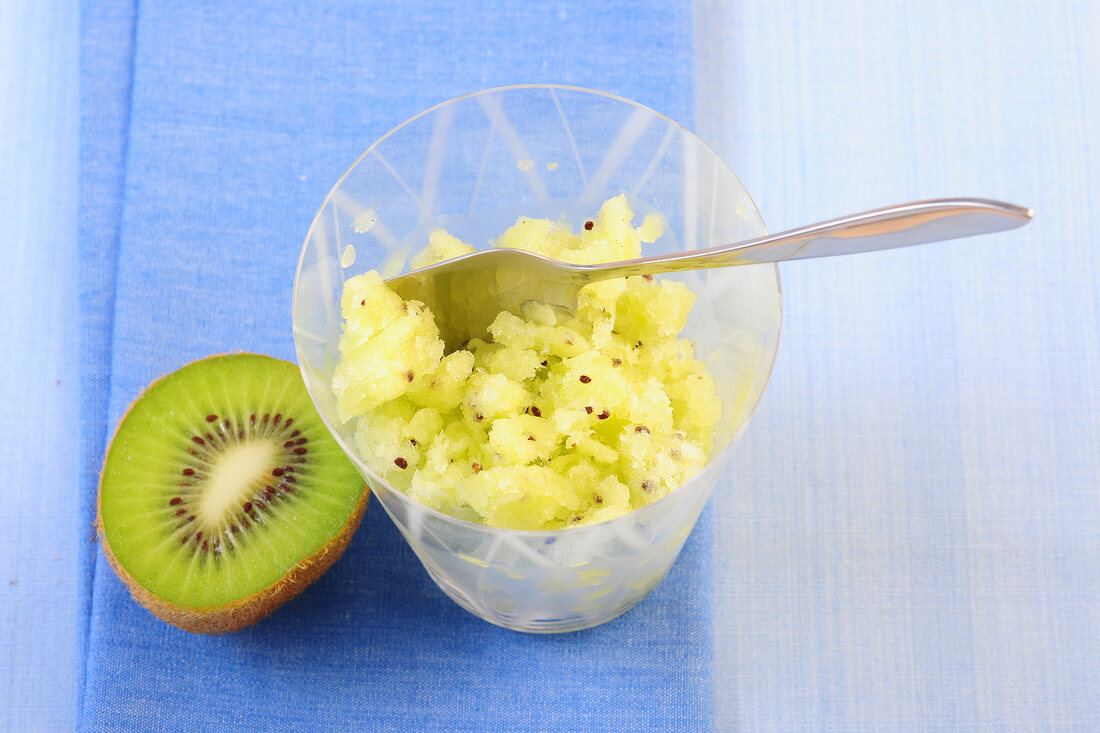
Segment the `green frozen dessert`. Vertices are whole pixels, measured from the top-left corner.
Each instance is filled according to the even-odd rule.
[[[503,528],[546,530],[607,521],[658,500],[695,475],[706,464],[721,408],[714,381],[690,341],[679,337],[696,296],[682,283],[639,275],[585,286],[575,312],[529,302],[520,315],[502,311],[489,328],[488,340],[473,339],[462,349],[446,354],[431,312],[417,301],[402,301],[373,270],[346,281],[341,302],[344,327],[333,385],[341,420],[355,420],[355,447],[365,463],[385,480],[414,499],[449,515]],[[522,218],[497,239],[494,246],[523,249],[567,262],[592,263],[639,258],[642,244],[660,237],[664,224],[652,214],[637,229],[624,195],[609,199],[578,233],[550,220]],[[412,264],[418,268],[474,251],[471,246],[438,229]]]

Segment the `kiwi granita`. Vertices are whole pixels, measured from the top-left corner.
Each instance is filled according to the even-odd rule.
[[[137,600],[162,619],[188,631],[214,633],[237,630],[258,621],[320,576],[342,553],[360,521],[369,495],[356,469],[321,422],[296,365],[253,353],[210,357],[188,365],[150,385],[123,418],[109,447],[100,484],[97,522],[106,556]]]
[[[695,475],[706,464],[721,406],[712,377],[690,341],[680,337],[696,295],[681,282],[638,275],[585,286],[574,312],[535,302],[526,303],[521,313],[500,312],[486,336],[446,355],[431,311],[418,301],[404,301],[373,271],[347,279],[342,296],[343,335],[332,383],[340,420],[354,421],[355,449],[368,467],[411,498],[452,516],[497,527],[544,530],[604,522],[656,501]],[[575,234],[567,224],[523,217],[493,243],[577,264],[639,258],[642,244],[662,236],[663,220],[650,214],[637,229],[624,195],[610,199]],[[427,248],[412,259],[419,268],[475,250],[441,229],[431,234]]]

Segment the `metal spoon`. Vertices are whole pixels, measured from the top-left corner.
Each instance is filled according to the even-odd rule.
[[[484,337],[491,322],[503,309],[516,312],[525,301],[534,300],[574,309],[580,289],[588,284],[609,278],[853,254],[921,244],[1006,230],[1025,225],[1033,216],[1032,210],[1007,203],[983,199],[940,199],[897,205],[819,223],[726,246],[595,265],[572,265],[516,249],[492,249],[469,254],[387,280],[387,284],[402,298],[420,300],[430,308],[449,352],[474,337]]]

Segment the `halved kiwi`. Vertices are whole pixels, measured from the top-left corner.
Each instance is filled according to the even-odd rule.
[[[109,447],[99,488],[97,523],[106,556],[138,601],[164,620],[188,631],[207,633],[235,631],[261,619],[315,580],[341,555],[359,523],[369,495],[359,474],[324,426],[309,397],[296,365],[256,353],[214,356],[189,364],[150,385],[123,418]]]

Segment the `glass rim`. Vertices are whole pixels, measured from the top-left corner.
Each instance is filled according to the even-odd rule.
[[[656,501],[617,517],[592,524],[543,530],[536,530],[500,527],[474,522],[447,514],[408,496],[381,477],[357,455],[334,428],[328,415],[322,410],[305,373],[303,356],[297,331],[298,292],[306,254],[313,238],[314,230],[327,206],[333,203],[334,195],[352,171],[380,145],[407,126],[447,106],[480,96],[500,92],[544,89],[550,92],[559,90],[606,98],[645,111],[673,126],[700,146],[740,187],[749,203],[745,209],[751,213],[756,224],[766,233],[767,227],[750,193],[736,174],[716,151],[683,124],[643,104],[616,94],[573,85],[537,83],[495,86],[474,91],[435,104],[402,121],[373,142],[358,156],[330,188],[307,229],[297,263],[292,292],[292,328],[296,358],[307,392],[325,427],[368,481],[371,492],[375,492],[372,482],[384,487],[387,492],[441,520],[486,533],[507,533],[535,539],[542,539],[610,527],[656,510],[697,480],[703,473],[719,464],[724,465],[746,429],[759,404],[774,371],[783,325],[783,309],[782,286],[778,266],[774,263],[764,266],[772,270],[778,297],[778,323],[775,349],[772,353],[765,371],[762,388],[746,411],[746,416],[720,451],[712,456],[697,474]],[[391,511],[378,497],[388,515]]]

